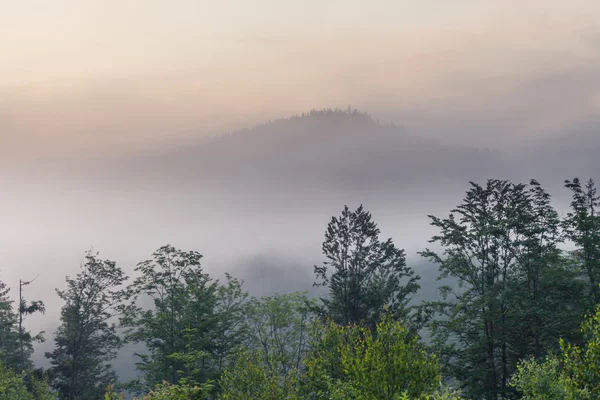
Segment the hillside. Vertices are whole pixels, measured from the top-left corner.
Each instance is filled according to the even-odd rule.
[[[94,168],[102,177],[110,168],[112,179],[130,179],[133,175],[138,181],[171,182],[217,182],[221,185],[238,184],[298,185],[304,187],[325,187],[364,190],[393,185],[407,185],[446,181],[462,182],[481,179],[503,170],[499,152],[460,146],[446,146],[410,135],[402,128],[376,121],[366,114],[355,111],[323,110],[279,120],[209,139],[190,139],[187,143],[134,158],[117,160]]]

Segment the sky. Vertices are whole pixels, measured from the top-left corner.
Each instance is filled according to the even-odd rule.
[[[2,158],[20,161],[43,157],[64,157],[83,152],[101,155],[111,152],[138,152],[192,135],[211,135],[318,108],[354,106],[386,121],[391,120],[420,135],[495,145],[532,135],[555,133],[557,126],[568,130],[581,121],[597,120],[600,104],[600,8],[593,1],[546,1],[424,0],[323,1],[259,0],[251,1],[151,0],[34,0],[23,2],[0,0],[0,138]],[[488,125],[495,125],[497,131],[483,132]]]
[[[294,184],[253,188],[253,193],[243,192],[240,181],[221,191],[205,182],[185,181],[175,190],[168,182],[145,186],[129,177],[111,185],[109,181],[72,181],[23,168],[40,159],[74,160],[70,169],[84,168],[76,160],[152,154],[157,148],[228,132],[315,109],[352,106],[384,122],[394,122],[413,135],[438,142],[504,149],[528,143],[526,154],[535,154],[538,142],[547,136],[596,131],[600,126],[600,8],[594,1],[398,0],[255,0],[251,1],[155,0],[0,0],[0,239],[0,278],[15,289],[19,279],[41,278],[27,288],[27,298],[46,300],[48,315],[30,317],[26,326],[47,330],[49,339],[56,326],[61,305],[53,290],[63,284],[65,275],[74,276],[86,250],[93,248],[122,266],[128,274],[157,248],[168,243],[204,254],[206,269],[217,276],[229,271],[247,280],[247,287],[259,296],[278,289],[301,290],[312,282],[312,266],[321,261],[320,246],[327,222],[344,207],[365,203],[387,238],[391,236],[409,255],[409,260],[420,266],[417,255],[431,235],[426,214],[444,215],[462,199],[469,176],[456,177],[466,184],[447,189],[413,172],[431,190],[424,195],[400,185],[381,192],[342,191],[321,187],[294,189]],[[585,178],[596,171],[582,161],[580,170]],[[591,145],[586,160],[596,158]],[[445,169],[433,161],[430,170]],[[43,351],[36,352],[36,361],[43,360]],[[428,163],[417,152],[412,158]],[[558,164],[544,159],[540,165]]]

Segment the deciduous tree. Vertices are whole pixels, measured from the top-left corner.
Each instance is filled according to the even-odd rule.
[[[127,278],[114,261],[100,259],[97,253],[88,252],[75,278],[66,278],[67,288],[56,292],[65,303],[61,310],[61,323],[54,335],[55,349],[45,354],[52,366],[50,370],[53,384],[62,400],[87,400],[102,399],[107,385],[116,380],[116,376],[110,364],[122,342],[117,333],[115,324],[110,320],[117,315],[117,308],[122,296],[121,286]]]
[[[361,206],[353,212],[346,205],[340,217],[333,217],[328,225],[322,247],[323,253],[327,259],[321,266],[315,266],[314,271],[317,279],[315,285],[328,287],[329,297],[322,298],[324,313],[338,323],[343,324],[364,322],[373,329],[386,307],[396,319],[405,320],[408,316],[411,297],[420,287],[417,282],[419,278],[406,263],[404,250],[397,248],[391,239],[379,241],[380,232],[370,213]]]

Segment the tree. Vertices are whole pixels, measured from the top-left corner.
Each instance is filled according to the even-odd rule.
[[[225,275],[225,282],[219,284],[216,291],[216,300],[214,312],[215,318],[214,331],[212,335],[212,339],[211,354],[214,359],[216,369],[221,372],[230,366],[236,359],[236,352],[239,347],[246,342],[249,334],[248,326],[245,320],[248,310],[248,293],[243,290],[243,282],[227,273]]]
[[[43,335],[45,332],[42,331],[32,338],[30,333],[25,331],[23,326],[23,322],[26,316],[39,312],[43,314],[45,311],[45,304],[41,301],[33,301],[29,303],[23,298],[23,287],[32,283],[37,277],[30,281],[25,281],[19,280],[19,325],[18,329],[19,333],[19,343],[20,365],[21,370],[25,370],[26,366],[32,367],[26,363],[30,358],[33,351],[32,344],[32,339],[39,342],[45,342]]]
[[[27,386],[23,383],[23,375],[18,374],[1,363],[0,364],[0,398],[4,400],[55,400],[56,396],[51,392],[46,380],[40,380],[34,379],[32,382],[32,389],[28,390]]]
[[[350,211],[346,205],[340,217],[333,217],[328,225],[322,247],[326,260],[322,265],[313,267],[317,280],[314,285],[328,287],[330,297],[321,299],[324,306],[323,312],[337,323],[343,324],[364,322],[373,329],[386,306],[396,319],[407,319],[409,310],[408,305],[412,295],[419,289],[418,281],[419,277],[415,275],[414,270],[406,265],[404,250],[398,249],[390,239],[380,242],[379,237],[380,231],[369,213],[360,205],[356,211]]]
[[[218,399],[225,400],[249,399],[258,400],[299,400],[297,376],[295,369],[284,372],[277,361],[270,356],[265,360],[264,354],[257,351],[239,350],[236,357],[236,361],[231,368],[226,370],[220,380],[221,392]]]
[[[417,337],[410,335],[407,329],[398,322],[394,322],[391,314],[385,314],[373,331],[367,327],[353,324],[342,326],[332,323],[326,326],[322,335],[317,336],[315,344],[306,360],[306,373],[304,377],[304,389],[308,398],[329,399],[400,399],[403,394],[411,398],[420,398],[435,391],[440,385],[440,370],[436,356],[427,352],[424,346],[419,343]]]
[[[9,294],[10,290],[4,282],[0,281],[0,363],[16,371],[27,371],[34,367],[31,360],[31,356],[33,352],[33,342],[43,342],[43,331],[35,335],[28,331],[23,326],[23,316],[44,310],[43,303],[39,301],[28,303],[21,298],[20,306],[16,312],[13,305],[14,301],[9,298]]]
[[[63,290],[56,290],[59,296],[65,303],[61,310],[61,324],[55,332],[55,349],[45,354],[52,366],[50,370],[53,385],[57,390],[61,399],[76,400],[90,400],[103,398],[104,390],[108,384],[116,380],[116,376],[109,362],[116,356],[116,350],[123,344],[116,332],[116,325],[109,320],[117,315],[117,307],[122,295],[120,288],[127,278],[114,261],[100,259],[98,255],[89,251],[86,256],[75,279],[66,277],[67,288]]]
[[[600,306],[597,306],[595,314],[587,318],[580,328],[586,339],[584,346],[571,345],[561,339],[560,344],[561,349],[558,355],[548,355],[544,362],[540,363],[533,359],[523,360],[520,364],[510,384],[517,388],[523,395],[523,400],[561,400],[565,399],[580,400],[596,399],[600,390],[600,333]]]
[[[18,321],[18,317],[13,308],[13,301],[8,297],[10,290],[4,282],[0,281],[0,362],[6,366],[17,369],[20,363],[19,354],[19,342]]]
[[[305,293],[291,293],[287,294],[277,294],[259,299],[253,298],[250,302],[246,317],[250,334],[248,348],[258,351],[266,363],[276,362],[283,375],[287,374],[294,370],[298,371],[302,369],[304,357],[308,350],[311,328],[314,321],[314,315],[310,310],[315,307],[315,302],[308,298]]]
[[[597,211],[600,206],[600,196],[598,196],[594,181],[591,179],[583,186],[578,178],[574,178],[573,181],[566,180],[565,185],[572,193],[571,209],[564,221],[564,225],[567,238],[577,246],[576,250],[572,252],[572,256],[581,267],[589,283],[590,303],[594,304],[600,304],[600,216]]]
[[[440,287],[442,300],[428,304],[440,314],[430,325],[434,338],[441,349],[451,375],[459,379],[473,397],[504,398],[514,390],[506,385],[519,359],[529,353],[540,355],[558,342],[559,336],[573,332],[580,304],[577,294],[578,283],[575,274],[561,257],[557,246],[560,241],[558,217],[550,204],[550,197],[534,179],[528,186],[490,178],[484,187],[473,182],[462,204],[455,208],[446,220],[430,215],[431,223],[441,231],[429,241],[443,247],[442,255],[428,248],[421,254],[440,266],[441,278],[451,277],[457,281],[458,287]]]
[[[506,246],[515,257],[515,276],[507,293],[510,306],[514,310],[508,322],[512,332],[508,338],[508,346],[512,349],[511,364],[531,354],[538,359],[551,349],[557,349],[559,336],[576,341],[579,336],[579,321],[585,310],[584,288],[583,283],[579,280],[577,271],[558,247],[563,240],[559,215],[551,204],[551,197],[536,180],[531,180],[522,207],[517,207],[512,230],[506,238]]]
[[[145,344],[150,354],[138,354],[142,360],[137,367],[143,371],[147,389],[167,379],[172,385],[178,383],[181,378],[190,378],[185,374],[186,364],[180,356],[194,351],[201,365],[195,369],[194,380],[201,381],[214,377],[217,373],[215,366],[206,356],[213,350],[211,340],[217,321],[214,312],[218,300],[217,296],[218,284],[204,273],[200,263],[202,255],[195,251],[186,252],[169,245],[159,248],[153,255],[153,259],[139,263],[135,270],[141,273],[127,289],[127,296],[132,302],[122,307],[121,325],[126,328],[126,340]],[[152,304],[152,308],[144,307],[148,302]]]

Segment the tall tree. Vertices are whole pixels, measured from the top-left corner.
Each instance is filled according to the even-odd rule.
[[[247,300],[248,294],[241,289],[243,283],[226,272],[224,284],[216,281],[217,286],[215,291],[199,290],[201,296],[197,296],[192,299],[183,312],[183,320],[188,322],[188,327],[182,331],[186,341],[184,348],[169,355],[168,359],[175,362],[179,366],[177,373],[180,386],[189,386],[200,387],[204,392],[197,394],[204,400],[202,393],[209,392],[214,396],[220,386],[214,384],[217,377],[229,368],[235,368],[239,360],[239,347],[247,342],[248,330],[245,318],[248,307]],[[212,307],[212,312],[208,307]]]
[[[514,255],[517,266],[515,279],[509,293],[514,317],[510,322],[511,330],[510,344],[514,351],[511,363],[532,353],[538,359],[553,348],[558,349],[558,338],[562,337],[575,342],[579,336],[578,322],[585,309],[583,281],[579,280],[576,268],[568,261],[559,247],[563,240],[560,217],[552,205],[550,196],[536,180],[531,180],[527,192],[526,205],[518,209],[519,214],[515,216],[515,227],[512,237],[507,237],[507,245]]]
[[[19,349],[18,317],[13,307],[14,301],[10,299],[9,294],[10,290],[4,282],[0,281],[0,362],[6,366],[12,368],[18,368],[20,363],[19,356]]]
[[[224,282],[220,283],[216,291],[216,302],[214,311],[215,317],[214,333],[212,339],[211,354],[216,365],[216,368],[220,373],[230,366],[237,358],[237,351],[239,347],[245,343],[249,335],[247,323],[245,321],[248,310],[248,300],[249,294],[242,288],[243,282],[226,273]]]
[[[577,247],[572,253],[573,257],[583,270],[586,277],[589,282],[589,291],[592,304],[600,304],[600,218],[599,210],[600,206],[600,197],[597,193],[594,181],[591,178],[584,186],[577,177],[571,181],[566,180],[565,185],[572,193],[571,209],[564,221],[564,226],[568,239],[574,243]]]
[[[315,286],[326,286],[329,290],[329,296],[322,299],[325,314],[340,324],[364,322],[373,329],[386,307],[398,320],[407,318],[409,310],[408,304],[412,296],[420,287],[417,282],[419,278],[406,263],[404,250],[397,248],[390,238],[382,242],[379,238],[380,232],[370,213],[361,206],[352,212],[346,205],[340,217],[333,217],[328,225],[322,247],[323,252],[327,260],[320,266],[315,266],[314,270],[317,279]]]
[[[430,242],[440,244],[444,249],[443,257],[428,249],[421,254],[440,266],[441,277],[452,277],[458,280],[460,290],[444,287],[441,293],[444,301],[438,304],[445,318],[432,324],[434,336],[443,344],[453,340],[446,349],[446,357],[453,359],[451,373],[465,384],[472,395],[493,399],[501,392],[501,385],[507,377],[502,377],[503,367],[500,359],[505,360],[504,319],[506,315],[504,298],[507,279],[511,278],[514,267],[512,253],[507,250],[503,239],[507,236],[506,227],[509,221],[509,214],[517,215],[514,202],[521,197],[524,188],[520,185],[514,186],[506,181],[488,180],[486,187],[473,183],[462,204],[455,208],[446,219],[430,216],[432,225],[440,229],[440,234],[433,237]]]
[[[23,328],[23,323],[26,316],[36,313],[45,313],[45,306],[43,301],[33,301],[28,303],[23,296],[23,287],[32,283],[37,277],[30,281],[19,280],[19,344],[20,364],[21,370],[25,370],[27,364],[28,356],[26,353],[29,351],[29,357],[32,351],[31,346],[27,346],[31,341],[31,335]],[[45,340],[43,336],[44,332],[43,331],[36,335],[34,339],[40,342]]]
[[[133,342],[145,344],[150,354],[138,354],[142,361],[137,366],[144,374],[146,386],[152,386],[165,380],[175,384],[182,378],[186,378],[186,361],[177,355],[192,353],[199,356],[210,352],[212,343],[209,339],[216,323],[214,312],[217,301],[218,283],[212,280],[203,270],[201,266],[202,255],[195,251],[183,251],[169,245],[158,248],[151,259],[140,263],[135,270],[141,274],[127,289],[127,296],[132,302],[122,308],[121,326],[126,327],[126,339]],[[200,368],[193,369],[197,380],[207,379],[215,374],[213,364],[204,359]],[[150,308],[145,305],[152,304]]]
[[[268,363],[273,362],[277,364],[276,369],[285,375],[294,370],[301,370],[304,357],[309,347],[310,331],[315,318],[311,310],[315,305],[313,300],[307,297],[305,293],[290,293],[288,294],[277,294],[258,299],[253,298],[250,302],[246,317],[250,334],[247,347],[258,351],[264,361]]]
[[[109,321],[117,315],[117,307],[121,299],[121,285],[128,279],[114,261],[100,259],[97,253],[88,252],[78,274],[74,279],[66,277],[67,288],[63,290],[56,290],[59,296],[65,303],[61,310],[61,324],[55,332],[55,349],[45,354],[52,366],[50,371],[53,385],[57,390],[62,400],[91,400],[103,398],[104,390],[112,381],[116,380],[116,376],[109,362],[116,356],[116,350],[123,344],[116,332],[116,324]]]
[[[44,341],[43,331],[34,335],[23,326],[23,316],[44,310],[43,302],[39,301],[28,303],[21,297],[20,306],[16,311],[14,307],[14,301],[10,299],[9,294],[10,290],[4,282],[0,281],[0,362],[6,366],[17,371],[26,371],[34,367],[31,358],[34,343]]]
[[[433,334],[449,361],[451,374],[461,380],[473,397],[506,398],[512,390],[507,384],[519,358],[527,353],[542,354],[551,346],[557,344],[559,335],[575,331],[578,302],[576,294],[577,280],[573,272],[560,256],[557,246],[560,241],[557,215],[550,203],[550,198],[535,179],[528,186],[490,178],[484,187],[473,182],[462,204],[452,210],[447,219],[430,216],[433,225],[441,232],[430,240],[443,248],[443,254],[427,249],[421,254],[440,266],[441,277],[450,277],[458,280],[459,288],[441,287],[442,301],[432,303],[443,317],[432,322]]]

